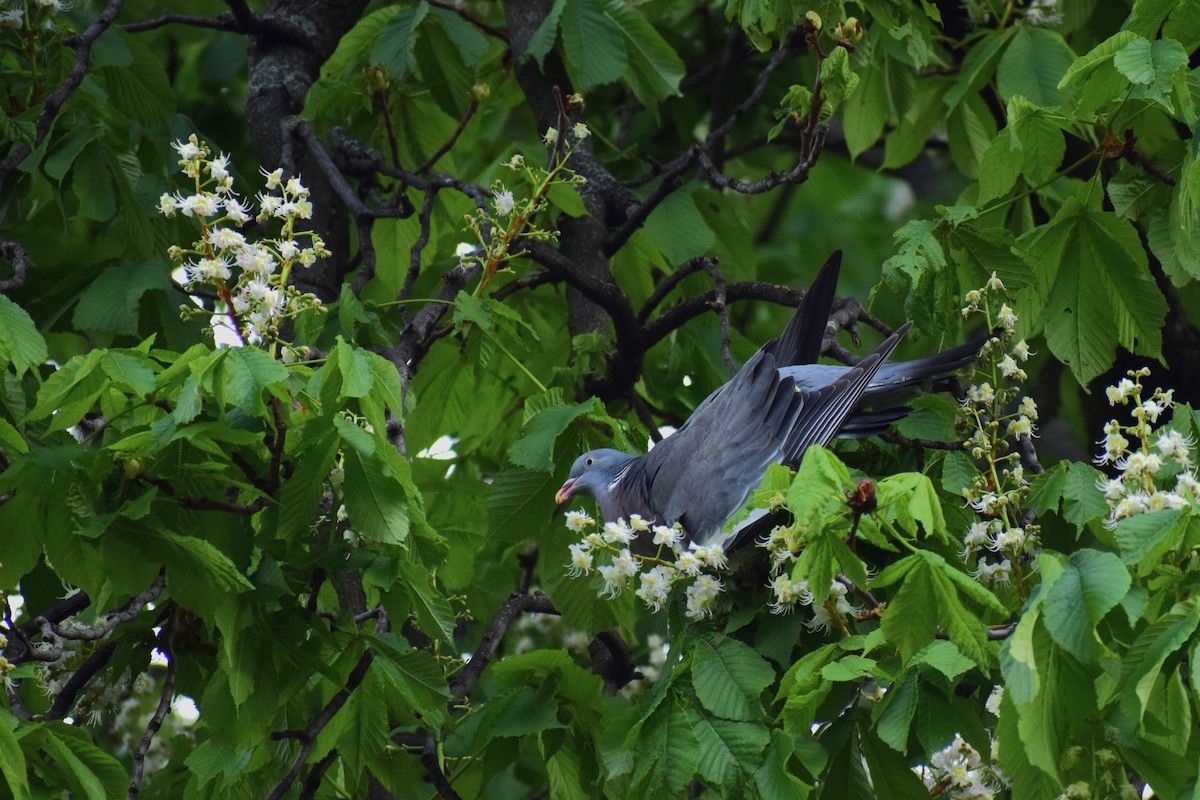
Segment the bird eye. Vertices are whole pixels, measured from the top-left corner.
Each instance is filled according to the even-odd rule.
[[[590,467],[595,463],[595,459],[593,457],[589,457],[585,459],[585,466]]]

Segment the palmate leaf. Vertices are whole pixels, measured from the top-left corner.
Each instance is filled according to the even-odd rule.
[[[607,0],[604,9],[625,37],[628,60],[628,68],[625,73],[625,78],[637,98],[652,109],[658,101],[679,94],[679,84],[685,73],[685,65],[671,46],[646,19],[642,12],[634,6],[614,0]]]
[[[699,768],[700,749],[693,733],[693,722],[682,705],[675,703],[663,703],[642,724],[636,741],[632,777],[639,786],[638,795],[643,797],[662,796],[677,796]]]
[[[1058,84],[1075,60],[1074,53],[1058,33],[1045,28],[1020,26],[1013,36],[999,63],[997,74],[997,87],[1002,97],[1007,101],[1015,95],[1021,95],[1042,108],[1056,108],[1064,102],[1067,94]]]
[[[738,640],[706,632],[697,637],[693,654],[693,684],[701,704],[712,713],[726,719],[751,721],[761,719],[763,711],[760,696],[762,692],[775,678],[775,672],[769,663],[752,648]]]
[[[872,581],[873,587],[885,587],[901,581],[902,585],[889,602],[881,624],[884,633],[900,650],[906,660],[935,639],[939,629],[970,659],[985,669],[992,660],[986,649],[986,639],[983,622],[965,606],[962,597],[974,604],[1001,614],[1007,613],[1005,607],[986,589],[933,552],[921,550],[889,566]]]
[[[1071,554],[1063,565],[1063,572],[1048,588],[1043,583],[1043,620],[1052,638],[1065,650],[1084,662],[1091,661],[1096,654],[1096,627],[1102,618],[1119,603],[1131,584],[1131,579],[1127,568],[1116,555],[1089,549],[1083,549]]]
[[[46,344],[27,312],[5,295],[0,294],[0,365],[11,364],[19,377],[33,367],[45,362],[48,356]]]
[[[0,771],[10,792],[15,800],[25,800],[30,797],[25,756],[11,726],[16,723],[16,719],[6,712],[0,712]]]
[[[600,0],[567,0],[564,13],[560,21],[561,33],[566,63],[576,88],[583,91],[594,86],[614,81],[624,73],[628,64],[625,41],[620,28],[603,7]]]
[[[1130,351],[1155,358],[1161,358],[1162,324],[1167,310],[1165,301],[1148,270],[1146,256],[1134,228],[1111,212],[1087,209],[1075,196],[1067,200],[1052,221],[1021,241],[1029,253],[1038,253],[1038,277],[1047,300],[1044,316],[1048,343],[1057,358],[1069,365],[1079,381],[1084,385],[1111,365],[1117,343]]]
[[[1044,627],[1022,619],[1018,634],[1005,641],[1001,649],[1001,666],[1006,688],[1006,703],[1011,692],[1018,721],[1020,747],[1029,763],[1051,777],[1058,779],[1062,756],[1073,735],[1086,735],[1094,723],[1089,721],[1096,714],[1095,676],[1068,653],[1056,645]],[[1036,684],[1031,686],[1022,676],[1023,664],[1036,666]],[[1001,710],[1002,721],[1007,711]]]
[[[1151,625],[1140,633],[1123,657],[1121,667],[1120,715],[1117,724],[1127,736],[1133,736],[1140,725],[1153,688],[1167,659],[1187,642],[1200,624],[1200,604],[1194,596],[1178,603]]]
[[[729,785],[741,775],[756,769],[763,751],[769,740],[769,731],[762,723],[726,720],[711,716],[699,708],[694,708],[695,720],[692,730],[700,749],[698,771],[701,776],[717,785]]]

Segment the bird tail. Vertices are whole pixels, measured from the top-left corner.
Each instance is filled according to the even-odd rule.
[[[841,251],[835,251],[827,260],[804,296],[784,331],[778,338],[763,348],[773,356],[778,367],[816,363],[819,357],[833,304],[840,270]]]
[[[937,383],[945,380],[977,359],[980,350],[990,336],[985,334],[962,345],[928,356],[908,361],[886,363],[880,367],[876,376],[863,395],[863,405],[874,407],[890,405],[903,400],[912,394],[911,390],[926,383]]]

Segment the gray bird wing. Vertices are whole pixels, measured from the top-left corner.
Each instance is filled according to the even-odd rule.
[[[809,445],[827,443],[856,406],[862,394],[908,328],[906,324],[857,366],[848,369],[828,385],[809,391],[798,389],[792,379],[779,373],[773,357],[763,348],[749,360],[731,381],[708,398],[677,432],[654,447],[644,458],[635,482],[618,488],[622,491],[643,492],[665,522],[680,521],[693,538],[703,544],[717,534],[726,520],[740,508],[773,461],[795,466]]]
[[[773,357],[761,349],[740,369],[733,379],[711,395],[674,434],[661,441],[644,458],[640,477],[649,502],[667,523],[680,521],[693,538],[717,529],[738,509],[770,463],[777,458],[803,405],[803,395],[796,392],[792,379],[779,377]],[[620,490],[637,491],[642,487],[621,485]]]

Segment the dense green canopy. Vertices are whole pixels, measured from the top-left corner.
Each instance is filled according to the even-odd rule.
[[[7,0],[0,8],[0,485],[0,793],[18,797],[453,797],[1190,798],[1198,793],[1200,486],[1195,471],[1200,285],[1200,2],[890,2],[541,0],[392,2]],[[897,358],[914,358],[993,332],[975,370],[918,398],[887,434],[809,450],[797,473],[772,467],[749,503],[778,513],[779,526],[737,553],[680,546],[680,533],[641,519],[603,520],[590,504],[556,511],[553,498],[577,454],[598,446],[643,453],[784,325],[825,259],[840,248],[843,275],[823,355],[850,364],[911,319]]]

